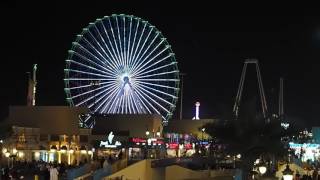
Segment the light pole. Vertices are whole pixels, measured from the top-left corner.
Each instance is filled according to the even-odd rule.
[[[6,151],[7,152],[4,152],[5,157],[7,158],[8,166],[9,168],[10,166],[10,152]]]
[[[144,159],[147,159],[148,153],[149,153],[148,150],[149,137],[150,133],[147,129],[145,133],[146,135],[146,142],[145,146],[146,150],[144,151],[146,151],[144,157]]]
[[[180,115],[179,119],[182,120],[182,111],[183,107],[182,109],[183,105],[183,77],[187,74],[183,73],[180,73],[181,79],[181,93],[180,108]]]
[[[202,144],[204,139],[203,135],[205,131],[205,128],[203,128],[201,129],[202,133]]]
[[[287,164],[285,169],[286,170],[282,171],[283,175],[283,180],[292,180],[293,178],[293,171],[290,169],[289,164]]]

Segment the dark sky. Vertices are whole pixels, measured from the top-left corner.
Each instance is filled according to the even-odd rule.
[[[320,71],[320,18],[318,9],[297,9],[288,11],[280,7],[276,9],[252,8],[243,8],[205,4],[177,4],[162,1],[156,2],[134,3],[130,1],[108,1],[104,4],[89,2],[83,3],[57,4],[29,4],[13,3],[7,6],[2,6],[1,17],[2,26],[1,71],[2,82],[1,89],[1,118],[6,115],[8,105],[22,105],[26,103],[26,72],[31,71],[33,62],[38,64],[38,84],[37,105],[66,105],[63,80],[64,76],[63,71],[68,50],[78,33],[91,22],[106,15],[125,13],[137,16],[147,20],[158,28],[168,40],[171,45],[176,57],[180,71],[186,73],[184,84],[184,116],[192,119],[195,101],[201,101],[200,118],[222,117],[226,112],[231,113],[241,74],[243,63],[246,58],[257,58],[260,63],[260,68],[268,104],[270,109],[277,109],[278,87],[280,77],[285,77],[285,111],[288,116],[301,119],[308,124],[316,125],[318,121],[318,113],[320,109]],[[257,95],[256,77],[253,65],[249,67],[244,91],[249,99]],[[179,113],[176,109],[175,116]]]

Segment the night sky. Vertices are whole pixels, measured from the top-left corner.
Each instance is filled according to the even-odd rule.
[[[192,4],[174,4],[162,1],[157,2],[135,3],[128,1],[108,1],[104,4],[89,2],[84,3],[56,4],[26,4],[14,3],[1,7],[1,20],[2,24],[1,41],[1,75],[2,79],[0,103],[1,107],[1,120],[7,115],[8,105],[26,105],[27,81],[27,71],[31,71],[34,63],[38,63],[38,84],[37,105],[66,105],[63,80],[64,76],[65,59],[73,41],[78,33],[91,22],[106,15],[117,14],[131,14],[146,20],[157,27],[167,39],[176,55],[180,71],[187,74],[184,79],[184,100],[183,113],[185,118],[193,118],[194,102],[201,101],[200,118],[224,117],[224,115],[232,112],[232,108],[240,79],[243,63],[246,58],[255,58],[259,60],[261,73],[269,109],[277,109],[279,78],[285,77],[285,114],[293,119],[299,119],[309,125],[318,125],[318,113],[320,109],[320,60],[320,17],[317,9],[300,9],[288,11],[283,9],[243,8],[205,4],[196,5]],[[257,81],[254,66],[248,66],[247,80],[244,89],[244,103],[258,97]],[[179,105],[175,113],[176,118],[179,113]]]

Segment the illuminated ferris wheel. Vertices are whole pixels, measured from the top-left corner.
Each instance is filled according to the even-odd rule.
[[[170,119],[175,108],[179,90],[179,72],[175,58],[170,45],[160,32],[152,25],[143,19],[129,15],[120,15],[106,16],[91,23],[78,34],[76,40],[72,44],[72,48],[68,52],[68,59],[66,60],[65,79],[65,91],[67,96],[67,100],[71,106],[81,106],[88,107],[92,113],[107,114],[161,114],[164,124]],[[83,121],[88,127],[92,126],[92,121],[89,114]]]

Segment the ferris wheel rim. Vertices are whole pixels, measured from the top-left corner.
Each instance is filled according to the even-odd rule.
[[[73,99],[77,96],[72,96],[71,91],[80,87],[72,87],[70,84],[74,81],[87,81],[91,78],[72,78],[71,72],[83,73],[89,75],[102,77],[100,78],[93,78],[90,80],[107,81],[116,81],[116,78],[111,78],[116,72],[111,71],[115,69],[119,70],[121,64],[121,60],[128,61],[134,61],[132,65],[136,69],[132,68],[133,79],[135,78],[136,83],[132,83],[136,86],[141,86],[131,96],[135,95],[141,100],[140,106],[145,108],[145,112],[150,112],[150,108],[157,109],[146,103],[152,101],[160,107],[159,103],[155,102],[150,96],[155,97],[168,104],[170,104],[167,109],[163,108],[167,113],[162,118],[166,120],[171,118],[176,103],[178,98],[179,90],[179,72],[175,56],[168,41],[158,29],[147,21],[135,16],[122,14],[118,15],[113,14],[112,16],[106,16],[96,19],[94,23],[89,23],[89,25],[82,29],[81,33],[77,35],[76,40],[72,43],[72,47],[68,52],[68,57],[66,61],[65,77],[64,81],[65,85],[65,91],[68,103],[72,106],[78,106],[86,102],[80,102],[76,103]],[[109,51],[109,54],[105,53],[103,56],[97,48],[96,51],[100,53],[98,55],[91,54],[90,57],[97,61],[90,60],[88,57],[87,61],[92,61],[95,66],[91,67],[92,72],[82,71],[71,68],[71,64],[75,63],[73,60],[74,56],[82,56],[76,53],[79,48],[89,54],[90,54],[89,50],[82,46],[81,41],[87,41],[90,45],[90,41],[85,37],[89,32],[91,35],[90,28],[95,28],[99,31],[96,24],[100,22],[105,29],[104,21],[108,20],[110,24],[113,36],[115,37],[113,32],[110,18],[116,18],[118,24],[118,17],[123,18],[130,18],[132,24],[132,19],[137,20],[137,23],[141,22],[143,24],[144,28],[148,26],[149,30],[147,38],[151,33],[155,33],[154,39],[161,40],[153,51],[149,52],[149,48],[143,51],[144,47],[140,48],[136,47],[134,55],[138,56],[128,60],[126,56],[131,55],[130,52],[124,52],[126,47],[126,36],[125,31],[127,27],[123,27],[124,32],[123,37],[124,45],[121,44],[121,34],[118,33],[119,45],[114,38],[114,45],[111,41],[107,42],[110,44],[104,44],[106,47],[105,51]],[[168,53],[167,57],[171,63],[157,67],[157,63],[150,66],[159,68],[155,70],[149,69],[146,74],[146,66],[156,58],[161,55],[162,52],[158,53],[153,59],[148,59],[151,55],[160,45],[166,47],[162,51]],[[155,92],[157,92],[156,88],[164,88],[173,89],[170,101],[164,99],[160,99]],[[148,73],[162,69],[159,67],[165,68],[165,66],[170,66],[173,70],[170,72],[163,72],[161,73],[148,75]],[[168,82],[172,81],[174,85],[173,86],[160,84],[154,84],[153,89],[146,85],[151,85],[153,81],[162,82]],[[173,79],[160,78],[160,79],[150,78],[153,76],[158,76],[172,73]],[[144,57],[145,59],[139,62],[135,60],[139,57]],[[125,100],[117,98],[117,102],[112,102],[117,104]],[[128,45],[130,48],[130,39],[131,35],[130,33]],[[143,33],[139,38],[139,43],[140,43]],[[117,48],[110,50],[113,45]],[[133,41],[131,52],[135,44]],[[114,59],[110,63],[107,59]],[[144,39],[144,46],[147,41],[147,39]],[[113,110],[109,107],[108,113]],[[110,65],[104,68],[105,64],[109,64]],[[138,25],[136,25],[136,33],[138,29]],[[89,85],[82,85],[81,88],[87,86]],[[103,41],[103,38],[100,33],[100,37]],[[92,96],[91,99],[86,99],[87,102],[92,99]],[[95,48],[92,44],[90,48]],[[77,64],[81,67],[81,62]],[[145,73],[139,75],[141,71]],[[120,31],[119,25],[117,31]],[[142,90],[141,87],[147,88]],[[140,109],[136,106],[137,111]],[[101,59],[105,59],[104,63]],[[96,43],[99,41],[95,39]],[[112,57],[114,56],[118,55],[118,57]],[[159,111],[158,114],[162,115]],[[123,26],[126,26],[125,22]],[[109,48],[108,45],[112,45]],[[110,76],[108,78],[102,78]],[[88,90],[87,93],[91,93]],[[165,92],[163,95],[167,95]],[[131,108],[134,108],[133,104]],[[92,34],[93,39],[95,38]],[[124,50],[121,49],[123,46]],[[149,54],[146,55],[147,51]],[[131,29],[129,29],[131,34]],[[107,36],[109,36],[106,31]],[[111,53],[112,50],[114,54]],[[149,79],[145,78],[149,77]]]

